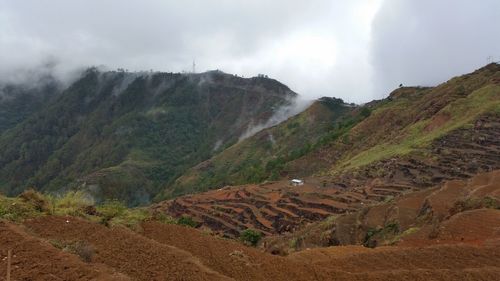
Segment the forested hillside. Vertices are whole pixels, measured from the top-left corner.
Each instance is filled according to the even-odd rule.
[[[0,82],[0,134],[4,131],[13,127],[27,118],[34,112],[41,109],[51,98],[57,95],[61,92],[62,86],[60,82],[50,75],[42,75],[33,81],[13,82]]]
[[[99,200],[113,198],[125,201],[132,205],[147,203],[169,182],[173,180],[186,169],[208,158],[217,152],[234,143],[253,126],[266,123],[277,111],[291,104],[296,95],[289,88],[274,80],[261,77],[245,79],[215,71],[199,74],[148,73],[132,73],[120,71],[102,72],[94,68],[86,71],[83,76],[50,102],[40,107],[27,117],[19,117],[20,123],[0,135],[0,191],[9,194],[17,194],[29,187],[50,192],[57,192],[71,188],[86,189]],[[16,124],[12,121],[6,128]]]

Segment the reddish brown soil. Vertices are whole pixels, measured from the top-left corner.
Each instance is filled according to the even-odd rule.
[[[328,222],[313,223],[292,233],[267,237],[265,247],[268,252],[283,254],[305,249],[335,245],[364,245],[372,247],[396,244],[402,246],[422,247],[437,244],[457,244],[482,245],[500,243],[500,170],[478,175],[469,180],[446,182],[443,186],[405,194],[389,202],[367,206],[359,211],[342,215]]]
[[[170,201],[163,202],[153,207],[156,211],[167,212],[174,216],[188,215],[201,222],[216,232],[220,232],[230,237],[237,237],[241,231],[247,228],[257,229],[267,235],[292,231],[303,224],[324,219],[332,214],[341,214],[350,211],[354,211],[365,204],[369,204],[375,201],[363,197],[356,192],[351,192],[329,188],[323,188],[309,183],[302,186],[291,186],[287,181],[256,185],[249,185],[234,187],[227,187],[223,189],[210,191],[205,193],[186,196]]]
[[[190,195],[161,203],[153,207],[156,211],[165,212],[174,216],[189,215],[211,229],[231,237],[237,237],[241,231],[247,228],[254,228],[267,235],[281,234],[294,231],[308,223],[322,220],[332,214],[343,214],[356,211],[376,202],[381,202],[389,198],[398,198],[404,194],[437,186],[448,180],[449,189],[445,187],[432,197],[433,215],[445,217],[455,200],[449,196],[459,198],[469,191],[454,192],[461,186],[453,186],[461,183],[450,181],[468,179],[479,173],[500,169],[500,116],[493,115],[481,117],[473,128],[458,129],[433,143],[429,151],[433,158],[412,156],[384,160],[362,167],[354,173],[348,172],[337,177],[321,179],[316,178],[306,179],[307,184],[299,187],[291,187],[288,182],[277,182],[259,185],[250,185],[229,187],[200,194]],[[402,202],[397,206],[392,206],[390,212],[397,214],[401,213],[401,223],[405,226],[410,225],[413,219],[410,215],[416,213],[421,205],[416,206]],[[500,193],[495,186],[490,185],[475,189],[479,196],[493,192]],[[441,126],[447,119],[439,117],[431,126]],[[380,213],[378,220],[382,220],[382,216],[393,215]],[[378,224],[374,219],[373,223]]]
[[[12,248],[15,255],[13,276],[15,280],[287,280],[443,280],[496,280],[500,273],[500,243],[490,243],[482,246],[461,244],[411,248],[398,246],[370,249],[359,246],[347,246],[323,248],[302,251],[285,257],[271,255],[254,248],[247,247],[237,242],[219,238],[203,233],[196,229],[150,222],[144,223],[139,233],[123,228],[107,228],[102,225],[74,218],[43,217],[25,223],[26,229],[10,223],[0,223],[0,245]],[[86,263],[79,260],[77,256],[61,251],[41,239],[59,240],[85,240],[95,247],[96,253],[92,262]],[[5,274],[3,265],[0,273]]]
[[[7,258],[7,249],[13,250],[12,263],[12,270],[11,274],[14,280],[45,280],[49,281],[58,280],[130,280],[129,278],[118,273],[106,266],[94,263],[86,263],[82,261],[76,256],[59,250],[46,241],[41,240],[34,237],[25,232],[20,226],[0,221],[0,281],[6,276]]]
[[[422,248],[387,247],[372,249],[356,246],[321,248],[299,252],[290,256],[290,259],[301,261],[323,270],[317,271],[316,280],[331,280],[332,276],[335,276],[334,280],[498,280],[500,256],[500,247],[477,247],[460,245],[452,246],[438,246]]]
[[[260,250],[247,247],[235,241],[218,238],[200,232],[194,229],[173,225],[169,225],[154,223],[147,223],[142,226],[144,230],[143,235],[154,240],[167,245],[172,245],[189,252],[200,259],[205,264],[211,268],[227,276],[240,280],[291,280],[307,280],[306,276],[310,276],[314,275],[314,271],[303,264],[289,261],[285,258],[264,253]]]
[[[448,114],[437,114],[439,115],[435,115],[431,121],[425,128],[425,132],[429,132],[434,130],[442,126],[451,119],[451,116]]]
[[[107,228],[101,225],[76,218],[69,218],[70,223],[66,223],[67,218],[59,217],[44,217],[24,223],[36,235],[42,238],[61,241],[85,241],[92,245],[96,251],[93,261],[111,267],[135,280],[227,280],[227,278],[205,266],[196,258],[189,253],[172,246],[161,244],[124,228]]]

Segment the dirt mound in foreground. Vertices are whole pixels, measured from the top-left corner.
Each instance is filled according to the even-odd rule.
[[[13,250],[12,263],[12,272],[13,280],[48,280],[46,281],[63,280],[130,280],[129,278],[117,273],[110,268],[99,264],[89,264],[82,261],[76,256],[59,250],[46,241],[35,238],[29,235],[19,226],[0,221],[0,262],[0,276],[6,276],[7,257],[7,249]]]
[[[92,246],[95,250],[95,256],[93,261],[107,265],[128,276],[135,280],[229,280],[226,277],[203,265],[199,260],[189,253],[172,246],[161,244],[122,227],[108,228],[102,225],[75,218],[53,217],[44,217],[24,223],[28,228],[37,235],[45,239],[64,242],[69,241],[84,241]]]
[[[8,223],[0,223],[0,246],[13,248],[15,254],[13,280],[287,280],[433,280],[495,280],[500,274],[500,243],[490,243],[481,246],[460,244],[423,247],[408,247],[396,246],[371,249],[360,246],[347,246],[323,248],[302,251],[285,257],[271,255],[254,248],[249,248],[234,241],[218,238],[192,228],[148,222],[142,225],[142,230],[138,232],[119,227],[113,228],[71,217],[52,217],[48,216],[25,222],[24,227]],[[87,241],[95,250],[95,255],[86,264],[75,255],[53,246],[72,241]],[[0,274],[6,274],[3,266]]]
[[[291,255],[290,259],[304,262],[316,268],[323,269],[317,272],[316,280],[331,280],[333,275],[335,280],[497,280],[500,272],[498,265],[500,260],[500,247],[477,247],[465,245],[445,245],[421,248],[389,247],[382,247],[375,249],[371,249],[358,246],[350,246],[322,248],[299,252]]]

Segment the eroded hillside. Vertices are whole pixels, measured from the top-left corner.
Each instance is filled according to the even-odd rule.
[[[392,184],[424,186],[431,186],[445,179],[461,178],[490,169],[498,154],[498,117],[500,113],[500,65],[491,64],[469,74],[454,78],[434,88],[404,87],[396,90],[386,99],[369,103],[361,107],[353,107],[338,100],[319,100],[303,113],[277,126],[265,130],[254,136],[223,151],[209,160],[189,170],[173,184],[177,189],[200,190],[225,186],[297,177],[321,177],[326,186],[345,187],[361,186],[377,177]],[[431,167],[439,167],[443,172],[426,171]],[[458,160],[457,169],[447,164]],[[401,177],[393,177],[393,173],[406,173]],[[468,158],[475,159],[472,163],[464,163]],[[474,148],[468,147],[470,142],[475,143]]]
[[[215,230],[234,236],[246,228],[255,228],[266,234],[281,233],[293,230],[304,223],[323,219],[329,215],[341,214],[362,208],[368,204],[390,200],[403,194],[440,185],[446,180],[467,179],[479,173],[500,169],[500,65],[491,64],[470,74],[455,78],[434,88],[402,88],[395,91],[387,99],[344,111],[343,117],[360,116],[348,126],[340,126],[341,121],[333,120],[333,138],[316,137],[316,145],[310,145],[301,156],[282,163],[277,170],[283,178],[306,177],[306,187],[293,187],[285,180],[257,185],[246,185],[235,187],[225,187],[219,183],[214,191],[182,197],[159,204],[157,207],[174,216],[188,214]],[[271,133],[287,130],[293,119],[264,131],[249,139],[222,152],[203,165],[194,168],[178,180],[202,185],[211,183],[210,178],[217,180],[219,171],[229,179],[225,173],[232,170],[241,176],[247,170],[239,168],[239,161],[256,142],[262,147]],[[260,162],[254,165],[251,171],[257,175],[273,164],[272,158],[259,157]],[[301,134],[299,129],[297,135],[289,135],[276,144],[289,151]],[[320,104],[316,103],[307,111],[295,118],[307,119]],[[362,114],[363,108],[369,109],[371,114]],[[293,144],[286,146],[287,141]]]
[[[500,170],[479,175],[467,181],[449,181],[444,186],[406,194],[391,202],[369,206],[361,211],[336,217],[320,224],[313,224],[292,234],[266,239],[261,245],[274,254],[290,254],[286,256],[273,255],[235,241],[221,238],[206,231],[159,221],[148,216],[126,227],[114,219],[124,219],[123,214],[113,219],[114,223],[107,226],[101,221],[95,221],[96,216],[103,216],[105,209],[98,206],[91,215],[83,213],[93,209],[86,205],[71,212],[80,216],[51,214],[51,209],[40,210],[42,196],[27,192],[19,199],[2,198],[2,216],[20,214],[22,208],[30,209],[18,223],[5,220],[0,221],[0,248],[13,250],[11,276],[16,279],[57,280],[295,280],[438,280],[494,280],[500,273],[500,234],[498,227],[500,216]],[[0,275],[4,277],[6,268],[6,252],[0,253]],[[4,204],[4,200],[17,202],[19,206]],[[326,247],[333,244],[350,245]]]

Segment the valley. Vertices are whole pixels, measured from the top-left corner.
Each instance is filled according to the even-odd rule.
[[[490,64],[471,73],[457,77],[435,87],[400,87],[384,99],[361,105],[348,104],[340,99],[324,97],[311,102],[305,110],[296,112],[296,94],[283,84],[264,77],[242,78],[215,71],[199,74],[101,72],[92,68],[71,87],[44,101],[49,104],[27,116],[22,116],[0,135],[0,189],[5,194],[0,196],[0,277],[5,275],[7,259],[4,249],[13,249],[12,275],[24,280],[333,280],[419,280],[494,280],[500,273],[500,104],[500,65]],[[284,111],[291,116],[282,120],[275,119]],[[263,124],[263,129],[252,134],[247,133]],[[291,179],[302,179],[304,184],[292,184]]]

